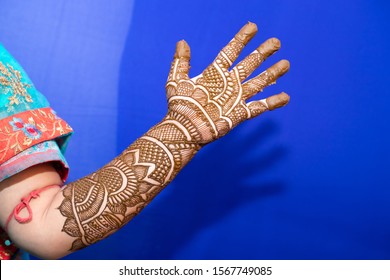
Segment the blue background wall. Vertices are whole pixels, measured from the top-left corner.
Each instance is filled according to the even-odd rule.
[[[248,20],[258,23],[259,33],[243,53],[248,54],[267,38],[277,36],[282,42],[282,49],[262,66],[263,70],[280,59],[287,58],[291,63],[291,72],[261,94],[261,98],[284,90],[292,96],[291,104],[280,110],[266,114],[241,126],[224,138],[204,148],[167,189],[124,229],[101,243],[71,255],[67,259],[390,259],[389,116],[389,104],[390,26],[388,1],[351,0],[339,1],[300,0],[190,1],[127,0],[108,1],[76,0],[46,1],[42,0],[26,1],[0,0],[0,40],[23,65],[39,89],[45,93],[58,113],[71,123],[76,132],[68,148],[68,159],[73,169],[70,180],[74,180],[93,171],[107,162],[164,116],[166,107],[164,87],[176,41],[185,38],[192,48],[192,76],[199,74],[212,60],[217,53]]]

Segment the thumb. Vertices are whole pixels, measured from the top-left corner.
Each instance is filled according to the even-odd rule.
[[[170,72],[168,78],[168,82],[172,81],[176,81],[176,82],[183,79],[189,79],[188,75],[190,67],[190,48],[186,41],[184,40],[180,40],[176,45],[176,50],[174,55],[174,59],[172,63]]]

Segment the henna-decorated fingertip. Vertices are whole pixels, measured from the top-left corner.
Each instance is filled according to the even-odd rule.
[[[266,102],[269,110],[273,110],[284,106],[288,104],[290,100],[290,96],[284,92],[281,93],[267,98],[266,97]]]
[[[275,48],[279,49],[281,46],[281,42],[278,38],[274,37],[272,38],[271,38],[268,40],[274,47]]]
[[[241,42],[245,45],[252,39],[257,32],[257,26],[255,23],[249,22],[244,26],[242,27],[240,31],[236,34],[235,38]]]
[[[257,49],[258,52],[264,56],[264,60],[265,59],[280,49],[281,45],[281,43],[279,39],[275,38],[270,38],[260,45]]]
[[[283,72],[287,72],[290,68],[290,62],[288,60],[284,59],[282,60],[278,63],[280,68],[282,71]]]
[[[190,48],[186,41],[184,40],[182,40],[178,42],[176,46],[175,58],[185,58],[190,59]]]

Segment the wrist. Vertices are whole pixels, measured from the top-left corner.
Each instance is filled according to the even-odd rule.
[[[140,138],[161,143],[171,154],[175,161],[175,169],[180,170],[203,146],[200,135],[198,135],[196,130],[191,123],[183,118],[179,120],[167,116],[159,123],[154,126]]]

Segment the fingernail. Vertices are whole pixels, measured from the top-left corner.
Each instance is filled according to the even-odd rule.
[[[266,101],[268,105],[269,110],[273,110],[284,106],[289,103],[290,98],[291,97],[287,94],[283,92],[281,93],[267,98]]]
[[[246,45],[254,36],[256,33],[258,29],[256,24],[251,22],[249,22],[243,27],[242,27],[240,31],[236,34],[235,38],[240,41],[244,44]]]
[[[190,59],[190,48],[186,41],[184,40],[182,40],[177,43],[176,48],[175,58],[185,58]]]

